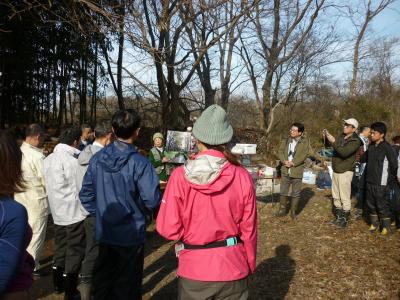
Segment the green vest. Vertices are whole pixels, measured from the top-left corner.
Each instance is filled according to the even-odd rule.
[[[155,160],[157,160],[161,162],[162,160],[163,155],[162,154],[157,148],[153,147],[151,150],[153,156]],[[157,175],[160,175],[164,169],[164,165],[162,165],[155,168]]]

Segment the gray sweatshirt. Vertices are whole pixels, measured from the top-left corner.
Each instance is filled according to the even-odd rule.
[[[89,162],[93,155],[99,151],[104,148],[100,143],[95,142],[92,144],[90,144],[83,149],[78,158],[78,166],[76,176],[76,182],[78,194],[81,191],[83,179],[89,165]]]

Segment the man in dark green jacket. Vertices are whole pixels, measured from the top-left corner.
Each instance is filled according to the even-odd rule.
[[[276,216],[281,217],[286,215],[287,207],[289,200],[289,189],[292,185],[291,203],[290,208],[290,215],[293,220],[296,218],[296,213],[300,197],[304,167],[304,163],[309,153],[309,141],[303,136],[304,132],[304,125],[300,123],[293,123],[289,132],[289,137],[282,140],[279,149],[278,155],[282,165],[281,171],[280,198],[280,205],[279,210]]]
[[[334,205],[335,218],[332,223],[342,228],[346,228],[349,219],[351,207],[351,184],[356,163],[355,160],[356,153],[362,143],[356,132],[358,125],[358,120],[351,118],[344,121],[343,130],[343,134],[336,139],[326,130],[324,129],[323,134],[330,143],[334,149],[334,154],[332,160],[333,175],[332,182],[332,194]]]

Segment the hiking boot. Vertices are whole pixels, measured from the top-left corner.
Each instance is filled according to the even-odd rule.
[[[357,208],[354,213],[353,215],[353,219],[356,220],[358,220],[362,219],[363,215],[363,210],[358,208]]]
[[[339,208],[335,207],[334,208],[334,214],[335,216],[333,220],[329,222],[333,225],[338,225],[339,221],[339,219],[340,219],[343,212],[343,210]]]
[[[53,281],[54,292],[58,294],[63,293],[65,289],[64,282],[63,273],[64,269],[62,267],[54,266],[52,267]]]
[[[338,220],[337,227],[338,225],[341,229],[345,229],[347,226],[349,219],[350,215],[350,211],[342,211],[341,215]]]
[[[370,220],[371,224],[370,223],[369,231],[370,233],[374,233],[379,230],[379,223],[378,216],[376,215],[371,214],[370,216]]]
[[[281,194],[279,204],[279,209],[277,213],[276,212],[275,217],[282,217],[286,216],[287,206],[289,198],[288,196],[282,196]]]
[[[300,197],[292,197],[291,201],[290,210],[290,216],[292,220],[295,220],[297,216],[296,214],[298,207],[300,199]]]
[[[381,222],[382,228],[381,234],[383,235],[387,235],[392,233],[390,225],[390,218],[383,218]]]

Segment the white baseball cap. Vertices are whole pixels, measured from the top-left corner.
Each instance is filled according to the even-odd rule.
[[[347,119],[343,119],[343,122],[347,124],[351,125],[356,129],[358,129],[359,124],[357,120],[354,118],[351,118]]]

